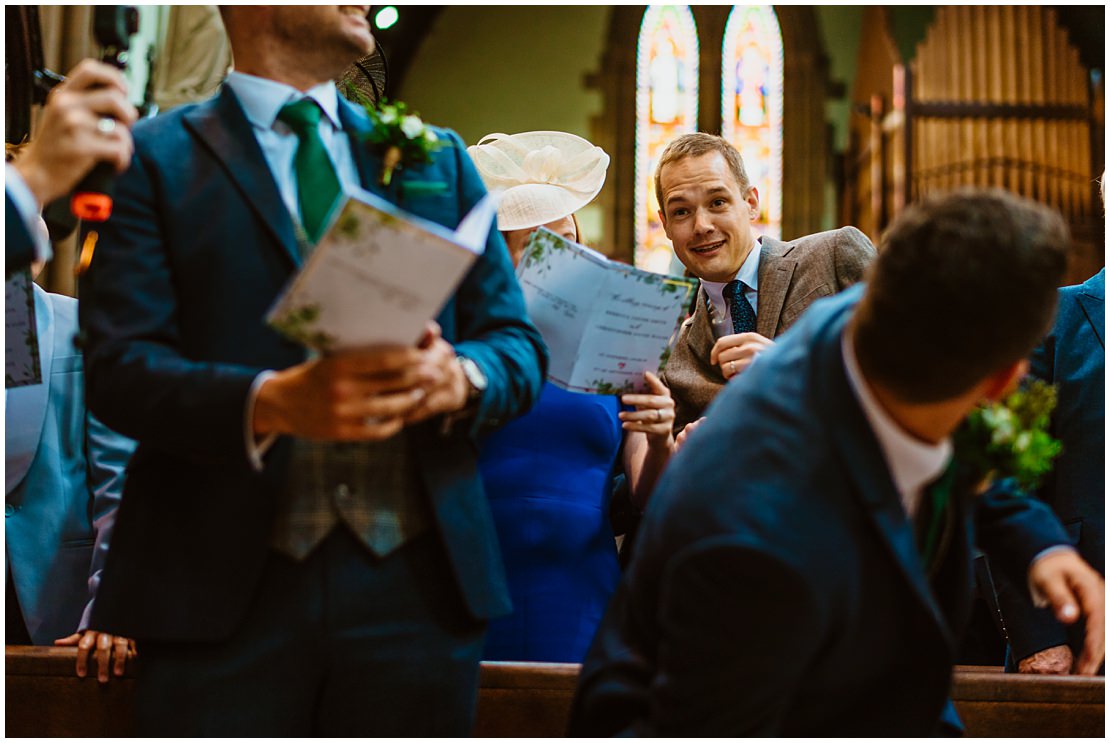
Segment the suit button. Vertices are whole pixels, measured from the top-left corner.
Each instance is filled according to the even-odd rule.
[[[342,483],[337,486],[336,491],[336,496],[339,498],[344,500],[350,497],[351,493],[349,486],[345,483]]]
[[[6,502],[5,509],[5,516],[8,517],[12,516],[15,513],[16,509],[14,505]]]

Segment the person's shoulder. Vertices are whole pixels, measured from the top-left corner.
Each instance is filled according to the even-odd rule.
[[[45,297],[52,307],[55,313],[64,313],[77,315],[78,299],[67,295],[43,291]]]
[[[136,138],[157,136],[181,127],[185,119],[212,108],[215,104],[220,94],[220,92],[213,96],[204,100],[177,106],[172,109],[147,118],[140,119],[133,127],[133,133]]]
[[[869,238],[857,228],[849,225],[804,236],[791,241],[790,245],[807,253],[826,253],[831,254],[839,248],[850,247],[862,247],[874,249]]]
[[[202,101],[182,105],[152,117],[140,119],[131,130],[136,151],[143,160],[158,160],[167,157],[169,163],[179,162],[181,155],[180,147],[190,139],[185,122],[189,119],[196,119],[205,115],[216,107],[220,95],[219,91],[216,95]]]
[[[1100,300],[1104,300],[1105,292],[1105,267],[1084,282],[1080,284],[1065,286],[1059,289],[1060,300],[1071,299],[1080,295],[1089,296]]]

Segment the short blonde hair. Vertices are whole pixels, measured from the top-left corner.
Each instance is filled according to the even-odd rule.
[[[746,197],[752,188],[740,153],[729,141],[719,135],[697,132],[680,136],[668,144],[661,156],[654,173],[654,186],[659,208],[663,209],[663,198],[660,173],[665,165],[691,157],[696,157],[713,152],[720,152],[741,189],[742,194]]]

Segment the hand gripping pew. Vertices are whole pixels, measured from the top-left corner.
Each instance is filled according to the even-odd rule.
[[[132,733],[136,669],[130,664],[126,675],[101,686],[93,676],[80,680],[74,675],[75,648],[6,646],[6,735],[14,737],[125,737]],[[1105,737],[1104,677],[1024,676],[1000,673],[998,668],[965,666],[955,669],[952,696],[971,737]],[[475,734],[480,737],[563,737],[579,667],[575,664],[483,662]]]

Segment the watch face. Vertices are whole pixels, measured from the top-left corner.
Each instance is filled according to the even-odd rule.
[[[459,362],[463,370],[474,393],[480,393],[484,391],[487,385],[487,380],[484,374],[474,361],[465,357],[459,357]]]

